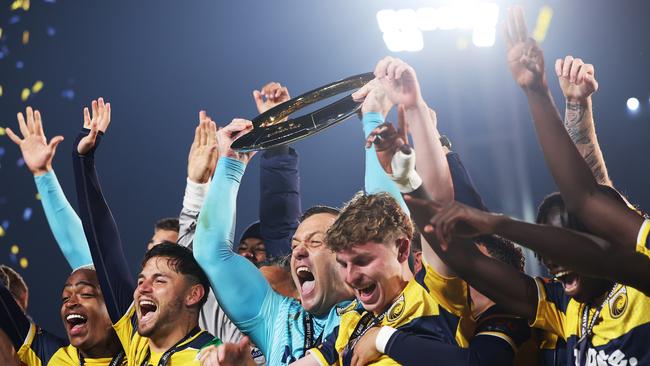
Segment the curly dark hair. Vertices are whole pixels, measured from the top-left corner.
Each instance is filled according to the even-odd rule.
[[[394,240],[402,235],[411,241],[413,234],[413,223],[394,198],[387,193],[367,194],[359,192],[347,203],[334,223],[327,232],[325,243],[331,251],[338,252],[357,244],[365,243],[370,241],[380,243]]]

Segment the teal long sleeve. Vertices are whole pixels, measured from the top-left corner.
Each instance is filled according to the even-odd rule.
[[[387,192],[394,197],[408,216],[410,213],[402,197],[401,193],[394,182],[388,176],[381,166],[376,154],[374,145],[365,150],[365,189],[366,193],[371,194],[382,192]],[[363,115],[363,122],[364,136],[366,137],[377,127],[384,122],[383,116],[377,112],[368,112]]]
[[[193,252],[196,259],[205,272],[210,281],[219,303],[232,321],[237,325],[257,316],[267,295],[271,291],[271,287],[258,269],[249,260],[233,252],[233,243],[235,223],[236,200],[239,187],[246,165],[237,160],[224,157],[219,159],[209,191],[200,213],[195,236]],[[253,337],[257,339],[262,337]]]
[[[53,170],[45,174],[34,177],[37,188],[48,223],[56,241],[67,261],[73,270],[93,263],[90,252],[87,240],[85,236],[81,220],[66,198]]]

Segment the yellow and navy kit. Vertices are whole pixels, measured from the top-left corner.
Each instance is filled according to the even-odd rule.
[[[19,360],[24,364],[28,366],[77,366],[81,365],[88,366],[107,366],[111,365],[126,366],[127,362],[123,353],[112,358],[83,358],[83,362],[80,361],[80,355],[78,349],[70,345],[61,345],[61,340],[32,323],[30,327],[29,334],[24,343],[20,348],[17,353]]]
[[[84,358],[81,363],[78,349],[70,345],[68,341],[58,337],[42,329],[29,319],[15,301],[8,289],[0,282],[0,328],[4,332],[11,342],[21,363],[28,366],[77,366],[82,365],[91,366],[118,366],[127,365],[123,352],[112,358]]]
[[[149,338],[140,336],[137,332],[135,306],[132,304],[126,314],[116,323],[113,326],[123,347],[126,352],[129,366],[139,366],[145,363],[148,365],[158,365],[163,354],[150,351],[149,342]],[[197,329],[195,332],[175,346],[167,365],[171,366],[178,365],[201,365],[196,357],[201,347],[215,338],[210,333]]]
[[[526,320],[508,314],[508,312],[495,305],[476,318],[472,314],[469,286],[463,279],[456,277],[447,278],[439,274],[430,265],[425,265],[415,277],[429,293],[433,297],[448,310],[447,318],[452,326],[455,318],[457,323],[455,337],[457,344],[464,348],[468,348],[473,338],[479,335],[496,337],[508,343],[515,354],[514,361],[516,365],[533,365],[539,363],[543,365],[562,365],[564,363],[546,362],[545,359],[552,360],[557,358],[558,351],[563,357],[565,344],[561,339],[559,343],[556,335],[536,331],[535,337],[531,337],[531,331]],[[547,350],[541,351],[542,355],[538,355],[538,347]]]
[[[460,320],[471,315],[469,304],[469,288],[466,282],[462,279],[458,277],[445,277],[437,273],[434,268],[423,260],[422,263],[422,269],[416,274],[415,279],[425,290],[440,306],[440,315],[446,322],[448,327],[452,333],[452,337],[459,346],[464,347],[468,346],[470,337],[466,337],[466,330],[470,328]]]
[[[420,334],[426,335],[432,339],[449,344],[454,344],[454,333],[448,328],[446,320],[441,317],[441,308],[415,280],[411,280],[404,289],[397,299],[384,314],[377,319],[372,314],[365,311],[358,301],[353,301],[349,307],[342,311],[340,324],[318,347],[309,351],[323,364],[334,365],[350,365],[354,344],[361,336],[351,337],[363,333],[364,325],[368,325],[368,319],[372,319],[372,325],[387,326]],[[372,364],[383,365],[396,365],[399,364],[384,354]]]
[[[582,351],[578,350],[578,341],[582,335],[582,331],[586,305],[578,302],[559,291],[553,284],[537,278],[538,294],[537,314],[532,326],[546,330],[557,335],[567,342],[567,364],[574,365],[578,356],[584,359],[587,365],[650,365],[650,349],[647,344],[650,337],[650,298],[634,288],[618,284],[610,291],[597,319],[593,319],[598,307],[590,307],[586,324],[594,324],[591,336],[586,339]]]
[[[645,219],[640,229],[638,234],[636,247],[636,251],[650,258],[650,219]]]

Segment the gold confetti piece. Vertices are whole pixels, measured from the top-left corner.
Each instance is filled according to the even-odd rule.
[[[0,29],[0,37],[1,39],[3,34],[3,30],[1,27]]]
[[[0,237],[6,236],[5,235],[5,231],[3,227],[1,225],[0,228]]]
[[[6,134],[5,129],[6,128],[0,127],[0,136],[4,136]]]
[[[543,6],[540,10],[537,20],[536,26],[533,32],[533,38],[540,43],[544,41],[553,15],[553,9],[549,6]]]
[[[14,11],[22,7],[22,0],[16,0],[12,3],[11,7],[11,10]]]
[[[24,11],[28,11],[30,8],[30,0],[23,0],[22,3],[22,8]]]
[[[4,96],[3,95],[3,88],[0,84],[0,97]]]
[[[40,81],[36,81],[34,85],[32,87],[32,91],[33,93],[37,93],[41,91],[44,85],[44,83],[43,82],[39,80]]]
[[[23,268],[27,268],[28,266],[28,262],[27,258],[23,257],[24,258],[21,258],[19,263],[22,269]]]
[[[40,193],[36,193],[35,198],[40,201],[41,199],[41,197]]]
[[[22,43],[25,44],[29,43],[29,31],[25,30],[22,35]]]
[[[13,245],[10,250],[12,254],[16,255],[17,254],[19,253],[19,247],[17,245]]]
[[[29,98],[30,94],[30,89],[26,88],[25,87],[22,91],[21,95],[21,99],[23,102],[25,101]]]

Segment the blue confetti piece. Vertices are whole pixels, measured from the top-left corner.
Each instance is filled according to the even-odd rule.
[[[24,66],[24,62],[22,61],[17,61],[16,64],[16,68],[19,69],[23,69]]]
[[[24,166],[25,164],[25,162],[23,158],[22,157],[18,159],[17,162],[17,166],[20,167]]]
[[[71,89],[64,89],[61,94],[64,99],[66,99],[70,100],[74,99],[75,94],[73,90]]]
[[[28,221],[31,219],[32,215],[32,210],[30,207],[26,207],[24,210],[23,215],[23,219],[24,221]]]
[[[5,54],[4,52],[0,50],[0,59],[4,59],[5,55]]]
[[[51,37],[56,35],[56,29],[53,27],[49,26],[48,28],[47,26],[47,32],[46,30],[47,35]]]
[[[9,220],[4,220],[1,225],[5,230],[8,230],[10,225],[10,224]]]
[[[10,253],[9,256],[10,261],[14,264],[16,264],[18,262],[18,258],[16,254]]]
[[[19,15],[16,15],[12,16],[9,20],[9,24],[15,24],[21,21],[19,20],[21,19]]]
[[[45,3],[48,3],[52,4],[56,3],[56,0],[44,0]]]
[[[4,147],[0,147],[0,157],[4,156],[5,152],[5,151]]]

